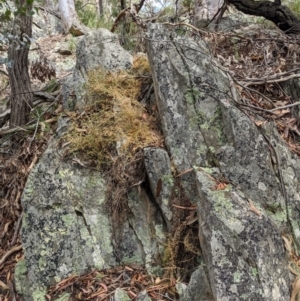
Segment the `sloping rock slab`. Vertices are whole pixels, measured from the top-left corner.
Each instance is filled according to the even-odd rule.
[[[20,266],[16,274],[18,287],[30,286],[35,295],[38,291],[42,294],[45,288],[73,274],[79,275],[93,268],[101,269],[110,267],[121,263],[125,264],[132,263],[145,265],[151,273],[157,272],[160,267],[159,254],[164,247],[164,225],[160,214],[142,189],[136,187],[130,191],[129,204],[132,211],[129,220],[124,223],[121,228],[123,232],[122,239],[119,243],[114,241],[112,227],[108,211],[105,204],[106,184],[100,172],[83,168],[74,162],[66,160],[60,152],[58,147],[53,142],[48,148],[30,174],[22,198],[22,204],[24,213],[21,234],[22,241],[26,263],[21,266],[26,266],[26,270]]]
[[[171,200],[172,194],[172,190],[174,186],[175,181],[172,174],[170,160],[168,154],[164,149],[154,148],[149,147],[144,149],[144,161],[147,174],[151,191],[157,203],[161,209],[170,233],[172,229],[172,219],[173,217]]]
[[[283,183],[274,163],[274,154],[270,151],[275,133],[270,133],[270,137],[265,136],[247,116],[233,105],[229,79],[219,64],[210,54],[207,47],[203,41],[197,42],[185,36],[181,37],[167,30],[163,25],[149,25],[147,49],[152,70],[157,103],[166,143],[172,162],[179,173],[190,201],[198,203],[198,210],[200,230],[200,241],[205,263],[208,268],[208,276],[215,300],[288,300],[290,285],[288,266],[281,237],[281,233],[292,233],[297,244],[300,231],[297,220],[288,220],[287,216],[296,218],[299,214],[290,212],[294,211],[299,212],[297,205],[298,195],[296,182],[298,178],[297,168],[299,163],[290,153],[286,158],[291,161],[285,164],[284,153],[289,151],[276,139],[280,162],[276,163],[284,168]],[[208,181],[207,175],[200,172],[194,173],[190,171],[195,165],[210,174],[210,170],[215,170],[216,181]],[[218,191],[218,184],[228,183],[229,191]],[[287,185],[288,190],[286,199],[281,184]]]
[[[267,215],[254,209],[253,205],[240,190],[230,185],[223,190],[215,190],[215,182],[210,178],[215,175],[213,171],[198,169],[196,173],[198,182],[199,199],[198,206],[200,228],[199,233],[202,248],[209,273],[210,282],[215,300],[229,301],[234,300],[272,300],[283,301],[289,300],[290,294],[288,265],[282,240],[275,225]]]
[[[22,198],[22,204],[24,212],[21,236],[28,269],[29,278],[32,285],[48,286],[73,273],[80,274],[92,267],[105,268],[115,263],[111,241],[111,227],[108,219],[104,212],[103,204],[105,197],[105,181],[99,172],[85,170],[76,166],[71,162],[65,163],[55,147],[49,147],[30,174]]]

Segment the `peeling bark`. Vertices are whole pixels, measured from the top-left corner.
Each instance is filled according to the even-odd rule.
[[[275,0],[274,2],[266,1],[241,0],[227,0],[228,3],[233,5],[240,11],[246,14],[263,17],[271,21],[280,29],[288,34],[295,34],[300,33],[300,21],[292,12],[289,8],[281,4],[281,0]]]
[[[31,92],[31,87],[30,78],[28,72],[28,57],[30,41],[26,37],[32,37],[32,15],[29,13],[32,9],[32,5],[27,4],[25,0],[21,0],[17,3],[19,7],[26,7],[27,9],[25,14],[20,14],[16,16],[14,29],[13,32],[14,36],[18,36],[21,41],[26,41],[26,45],[21,46],[15,41],[11,41],[8,52],[8,59],[12,66],[8,70],[11,89],[11,105],[10,126],[11,128],[24,125],[29,121],[29,116],[32,105],[33,95]]]

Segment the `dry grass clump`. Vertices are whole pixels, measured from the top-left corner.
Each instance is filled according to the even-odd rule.
[[[67,138],[71,143],[71,150],[82,153],[90,159],[94,161],[98,167],[113,161],[112,157],[121,156],[128,158],[132,157],[137,150],[147,146],[162,145],[162,137],[159,133],[153,118],[147,113],[145,107],[137,101],[141,88],[143,78],[142,75],[149,71],[149,65],[145,57],[138,57],[134,62],[133,68],[129,71],[107,72],[100,70],[93,71],[89,73],[89,80],[88,89],[93,103],[87,107],[85,111],[85,115],[79,119]]]

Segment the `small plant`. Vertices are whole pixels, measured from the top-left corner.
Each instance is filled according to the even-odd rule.
[[[68,41],[68,49],[73,53],[75,52],[77,45],[77,41],[75,37],[73,35]]]

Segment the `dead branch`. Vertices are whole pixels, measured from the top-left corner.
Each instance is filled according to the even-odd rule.
[[[300,78],[300,74],[299,73],[286,76],[284,76],[291,73],[296,71],[287,71],[289,72],[275,74],[271,76],[267,76],[260,78],[249,78],[243,79],[243,83],[245,87],[253,85],[260,85],[268,83],[274,83],[285,82],[292,79],[296,78]],[[300,69],[298,68],[294,70],[299,71]]]
[[[240,0],[227,0],[229,4],[234,5],[236,9],[246,14],[263,17],[268,20],[274,23],[279,29],[283,31],[287,34],[296,34],[300,32],[300,21],[292,12],[287,6],[281,5],[281,1],[277,0],[273,2],[269,1]]]
[[[58,91],[55,92],[51,94],[44,92],[43,92],[38,91],[33,93],[35,97],[37,97],[33,103],[33,107],[34,107],[42,103],[48,102],[52,102],[56,100],[57,99],[53,96],[57,96],[58,92]],[[11,110],[10,108],[4,111],[5,112],[0,113],[0,120],[2,119],[6,119],[9,115],[10,117]],[[1,131],[0,133],[1,135]]]
[[[116,19],[111,29],[111,32],[114,32],[123,18],[125,18],[126,14],[128,14],[134,19],[136,19],[136,17],[139,12],[143,6],[145,1],[146,0],[142,0],[138,3],[140,4],[133,4],[132,7],[128,7],[124,9],[120,12],[116,18]]]

